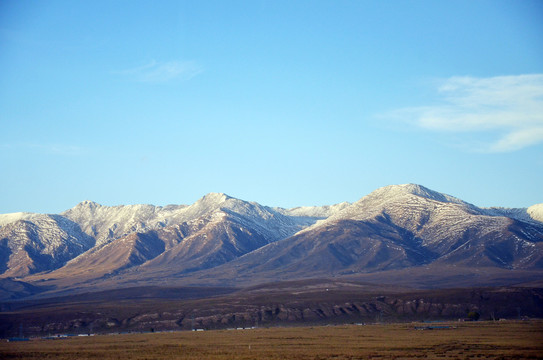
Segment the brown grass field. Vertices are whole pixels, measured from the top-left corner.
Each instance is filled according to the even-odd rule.
[[[543,359],[543,321],[507,321],[502,322],[448,323],[456,328],[436,330],[414,330],[419,324],[357,325],[310,327],[287,327],[245,330],[232,330],[110,335],[99,335],[91,337],[71,337],[61,340],[34,340],[23,342],[0,342],[0,359],[223,359],[412,359],[416,358],[435,359]]]

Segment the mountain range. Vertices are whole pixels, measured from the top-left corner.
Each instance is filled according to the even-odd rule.
[[[502,285],[541,281],[543,273],[543,204],[536,204],[526,209],[482,208],[415,184],[385,186],[353,203],[287,209],[264,206],[218,193],[207,194],[193,204],[160,206],[146,205],[104,206],[91,201],[85,201],[62,213],[56,215],[27,213],[0,214],[0,292],[5,297],[20,297],[37,293],[65,293],[139,286],[191,285],[206,286],[227,286],[252,285],[274,281],[319,278],[343,278],[419,287]]]

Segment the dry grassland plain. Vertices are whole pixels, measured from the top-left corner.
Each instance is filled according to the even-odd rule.
[[[62,340],[34,340],[23,342],[1,342],[0,347],[0,359],[224,359],[423,359],[543,359],[543,321],[508,321],[502,322],[450,323],[455,329],[414,330],[423,324],[358,325],[311,327],[288,327],[264,329],[134,334],[110,335],[99,335],[92,337],[72,337]]]

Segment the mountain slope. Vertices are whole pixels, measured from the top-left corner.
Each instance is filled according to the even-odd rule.
[[[450,266],[510,269],[543,269],[543,224],[529,223],[501,216],[491,216],[484,210],[453,197],[435,192],[418,185],[408,184],[391,186],[379,189],[339,212],[285,240],[261,248],[211,272],[211,277],[224,275],[228,278],[251,277],[260,276],[268,278],[305,278],[319,276],[333,276],[407,268],[431,264],[437,267],[441,264],[445,267]]]
[[[261,233],[254,227],[248,227],[237,218],[223,212],[215,213],[210,217],[198,220],[199,225],[176,245],[141,266],[137,270],[142,272],[172,275],[184,274],[221,265],[261,247],[269,243],[272,239]],[[163,238],[165,231],[159,231],[158,235]]]
[[[68,278],[77,279],[80,281],[108,276],[115,274],[122,270],[139,265],[157,256],[164,251],[165,247],[164,242],[157,238],[152,231],[145,233],[133,233],[122,238],[99,247],[94,248],[68,262],[64,267],[46,274],[39,275],[39,279],[64,279]]]
[[[286,210],[281,212],[257,203],[240,200],[221,193],[209,193],[191,205],[171,205],[163,207],[150,205],[136,205],[104,206],[91,201],[85,201],[62,213],[61,215],[79,224],[85,233],[95,238],[98,246],[123,237],[132,233],[159,229],[193,220],[217,211],[224,211],[239,217],[241,221],[250,222],[252,227],[258,227],[261,233],[274,240],[284,238],[293,234],[309,224],[313,224],[316,220],[324,217],[308,215],[304,213],[300,215],[290,214]],[[316,212],[321,213],[327,211],[316,208]]]
[[[66,266],[41,277],[43,279],[64,279],[73,278],[80,282],[127,273],[132,267],[134,272],[161,277],[188,273],[217,266],[227,262],[267,244],[292,235],[308,224],[313,224],[317,220],[305,214],[299,217],[284,215],[271,208],[233,198],[221,193],[209,193],[190,206],[171,206],[166,209],[149,205],[122,207],[106,207],[90,202],[84,202],[63,214],[81,222],[87,232],[95,233],[98,240],[97,246],[69,262]]]
[[[206,217],[201,217],[184,223],[142,233],[134,233],[121,238],[94,249],[76,258],[60,269],[43,276],[42,278],[62,279],[73,278],[82,281],[113,276],[119,274],[125,275],[130,269],[137,274],[144,272],[148,276],[162,277],[191,272],[216,266],[232,260],[244,254],[269,243],[268,239],[253,229],[245,228],[225,213],[221,212],[215,212]]]
[[[369,274],[388,274],[388,279],[417,273],[422,277],[420,269],[429,269],[434,280],[448,276],[447,284],[452,284],[471,272],[481,270],[511,279],[527,273],[539,274],[543,269],[543,223],[538,220],[541,204],[525,209],[480,208],[452,196],[440,193],[415,184],[385,186],[351,204],[345,203],[329,206],[286,209],[268,207],[234,198],[222,193],[209,193],[191,205],[171,205],[163,207],[149,205],[105,206],[86,201],[60,215],[46,215],[22,213],[0,215],[0,271],[3,277],[23,277],[24,281],[42,284],[58,290],[92,286],[113,288],[138,283],[143,285],[169,283],[205,285],[209,284],[256,283],[281,279],[316,278],[365,276]]]
[[[0,228],[0,265],[1,277],[19,277],[47,270],[55,269],[64,265],[67,261],[89,249],[94,245],[94,239],[83,233],[77,224],[57,215],[35,215],[29,220],[19,220],[10,223]]]
[[[61,215],[80,225],[82,230],[88,235],[94,237],[98,246],[105,244],[111,241],[128,235],[132,233],[137,232],[164,227],[170,222],[175,222],[177,218],[181,216],[186,207],[182,205],[172,205],[164,207],[149,205],[136,205],[104,206],[91,201],[84,201],[75,206],[75,207],[64,212]]]

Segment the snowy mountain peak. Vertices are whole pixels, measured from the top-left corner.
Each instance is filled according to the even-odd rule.
[[[230,200],[240,201],[229,196],[223,193],[208,193],[194,203],[183,210],[183,215],[187,218],[191,219],[196,218],[205,214],[209,214],[221,209],[226,203]]]
[[[22,218],[0,228],[0,239],[7,239],[0,246],[0,253],[4,254],[2,267],[6,270],[1,276],[24,276],[41,271],[55,269],[63,265],[69,260],[91,248],[95,243],[93,238],[82,233],[79,225],[61,216],[56,215],[33,214],[30,218]]]
[[[189,206],[189,208],[198,209],[199,212],[206,212],[214,210],[218,208],[227,201],[233,198],[223,193],[216,193],[212,192],[205,195],[193,204]]]
[[[273,208],[231,197],[223,193],[209,193],[191,205],[127,205],[107,206],[86,200],[59,215],[20,213],[0,215],[0,278],[31,275],[33,279],[58,279],[59,283],[71,280],[100,279],[106,275],[124,279],[136,279],[140,276],[159,277],[189,273],[220,266],[240,259],[232,273],[245,274],[265,263],[266,270],[295,273],[298,267],[303,275],[315,276],[315,269],[322,269],[321,274],[349,274],[368,270],[395,269],[432,263],[494,266],[519,269],[542,268],[543,224],[535,219],[543,219],[543,204],[534,205],[528,209],[478,208],[457,198],[437,192],[416,184],[384,186],[352,204],[344,203],[328,206],[300,207],[289,209]],[[246,269],[237,270],[238,265],[250,258]]]
[[[80,203],[81,206],[90,206],[94,207],[97,206],[101,206],[101,205],[93,201],[89,200],[85,200]]]
[[[414,212],[424,212],[439,205],[458,210],[462,209],[460,213],[479,213],[482,211],[476,207],[457,198],[431,190],[423,186],[415,184],[404,184],[400,185],[393,185],[382,187],[363,197],[359,200],[351,205],[344,208],[312,226],[304,229],[303,232],[309,231],[321,226],[325,226],[334,222],[347,219],[361,221],[375,218],[382,215],[402,217],[406,221],[413,223],[418,222],[418,215],[414,217],[408,214]]]
[[[342,210],[351,205],[351,203],[347,202],[344,202],[333,205],[315,206],[304,206],[287,209],[278,207],[272,209],[284,215],[292,216],[297,217],[320,218],[324,219]]]
[[[83,207],[94,208],[101,207],[102,205],[90,200],[85,200],[76,205],[76,207]]]
[[[29,220],[40,215],[40,214],[31,213],[25,212],[16,212],[18,213],[14,213],[0,214],[0,227],[4,226],[10,223],[21,220]]]
[[[65,213],[71,212],[82,213],[92,213],[103,206],[93,201],[87,200],[86,200],[77,204],[77,205],[70,209],[64,212]]]
[[[443,194],[420,185],[409,183],[411,184],[392,185],[379,188],[360,200],[360,202],[366,200],[371,199],[390,200],[408,195],[413,195],[431,200],[447,203],[466,204],[461,200],[449,195]]]
[[[233,198],[227,195],[228,194],[211,192],[205,195],[200,199],[196,202],[202,202],[219,204]]]

